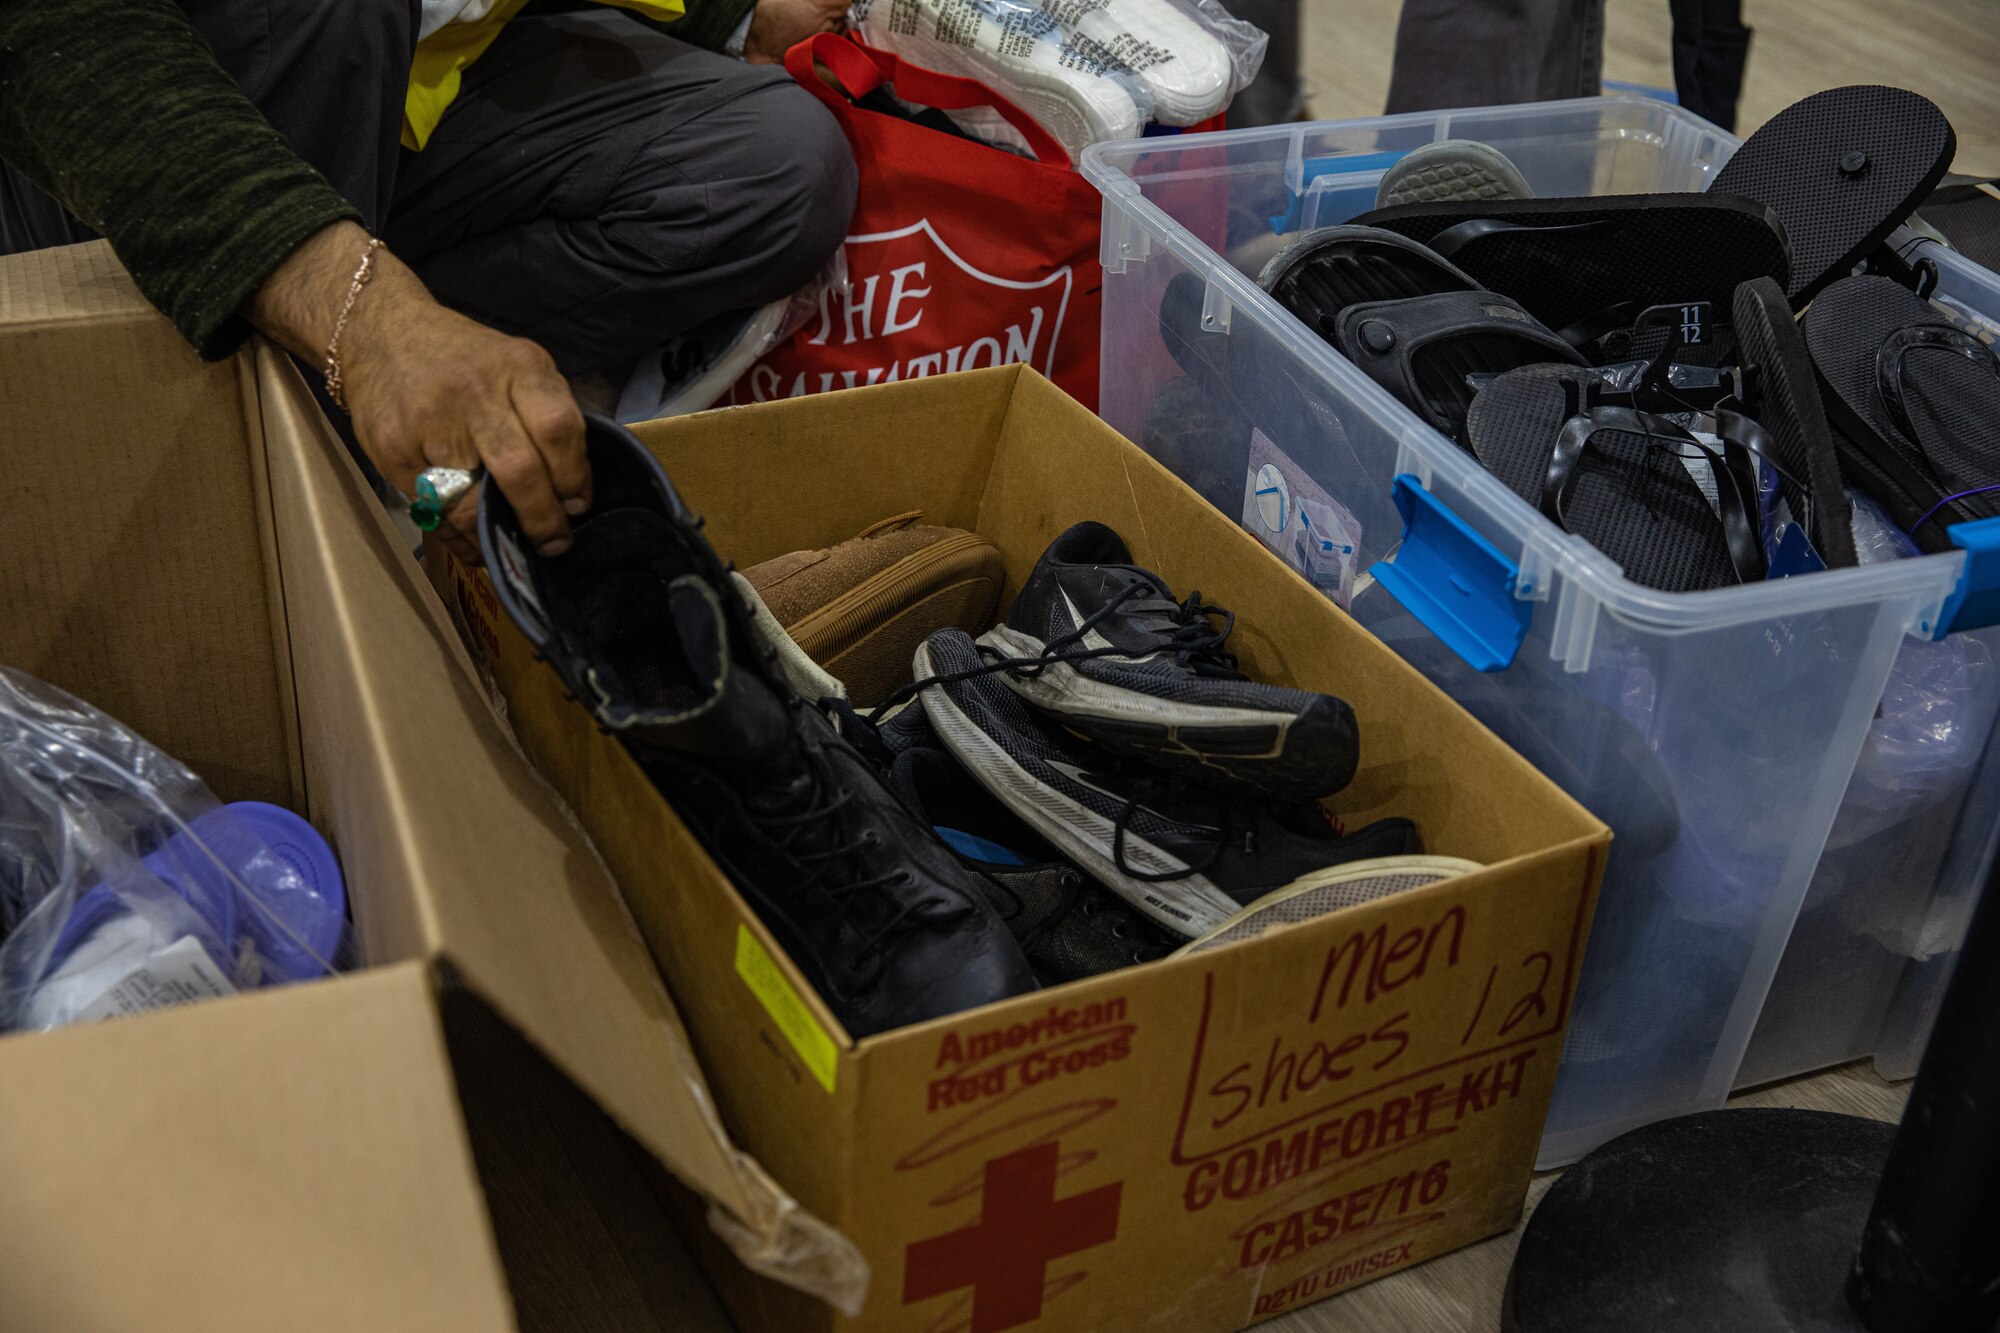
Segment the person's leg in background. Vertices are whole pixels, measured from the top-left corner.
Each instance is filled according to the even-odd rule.
[[[1261,29],[1270,37],[1263,63],[1256,79],[1235,97],[1227,113],[1227,126],[1232,129],[1284,123],[1300,119],[1305,110],[1300,81],[1301,57],[1301,0],[1232,0],[1228,7],[1233,15]]]
[[[1596,95],[1601,89],[1604,0],[1404,0],[1397,32],[1387,112],[1394,113],[1456,107],[1509,104]]]
[[[1726,130],[1734,131],[1752,31],[1742,23],[1741,0],[1670,0],[1673,23],[1672,54],[1676,90],[1680,105]]]
[[[843,241],[855,199],[855,168],[845,138],[826,109],[776,67],[748,65],[689,46],[610,9],[530,14],[513,21],[466,75],[459,94],[421,153],[405,153],[385,237],[442,301],[508,333],[537,340],[569,375],[612,368],[725,312],[768,303],[804,287]]]

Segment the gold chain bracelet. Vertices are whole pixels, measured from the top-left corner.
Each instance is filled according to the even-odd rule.
[[[334,404],[342,410],[347,410],[339,351],[339,341],[359,296],[372,277],[377,253],[385,244],[378,238],[371,238],[355,272],[328,343],[325,355],[324,374],[327,391]]]

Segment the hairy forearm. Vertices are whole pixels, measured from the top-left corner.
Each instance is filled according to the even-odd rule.
[[[301,243],[356,213],[311,167],[297,157],[217,65],[207,46],[172,0],[0,0],[0,156],[40,184],[88,226],[106,236],[143,291],[205,355],[225,355],[249,329],[240,314],[246,302]]]

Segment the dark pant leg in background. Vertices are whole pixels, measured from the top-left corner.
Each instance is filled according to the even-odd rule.
[[[1227,125],[1231,129],[1286,123],[1299,119],[1305,113],[1301,84],[1301,0],[1230,0],[1227,6],[1233,15],[1262,29],[1270,38],[1258,77],[1234,98],[1227,113]]]
[[[1741,22],[1741,0],[1670,0],[1673,20],[1672,57],[1677,96],[1682,106],[1726,130],[1734,131],[1752,31]]]
[[[1604,0],[1405,0],[1399,21],[1387,108],[1389,113],[1540,101],[1597,95],[1601,88]]]
[[[724,312],[769,303],[804,287],[843,241],[854,204],[856,176],[850,149],[829,112],[778,68],[753,66],[689,46],[610,10],[518,17],[467,73],[460,93],[422,153],[405,153],[385,238],[443,301],[497,328],[542,342],[568,375],[616,366]]]

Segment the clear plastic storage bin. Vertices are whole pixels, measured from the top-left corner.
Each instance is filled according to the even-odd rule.
[[[1253,277],[1286,236],[1368,210],[1383,170],[1405,151],[1440,138],[1472,138],[1501,148],[1541,196],[1701,190],[1739,142],[1676,106],[1627,97],[1282,127],[1093,146],[1082,169],[1104,194],[1102,415],[1247,526],[1607,822],[1616,834],[1540,1161],[1558,1166],[1638,1123],[1719,1105],[1733,1088],[1871,1054],[1893,1076],[1912,1069],[2000,826],[2000,760],[1987,762],[2000,692],[2000,632],[1940,634],[1975,617],[1962,593],[1985,574],[1963,551],[1697,594],[1664,594],[1626,580],[1606,556],[1551,524],[1262,293]],[[1937,297],[1974,325],[2000,315],[2000,279],[1928,244],[1942,274]],[[1256,365],[1254,402],[1227,391],[1231,366]]]

